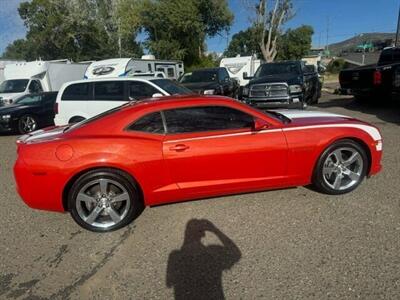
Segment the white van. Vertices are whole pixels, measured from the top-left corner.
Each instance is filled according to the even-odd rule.
[[[241,87],[243,87],[248,84],[249,80],[243,78],[243,74],[247,72],[247,76],[253,76],[257,69],[264,62],[261,60],[256,58],[256,56],[237,56],[239,57],[223,58],[220,63],[220,67],[225,67],[227,70],[231,78],[235,78],[239,83]]]
[[[85,74],[85,78],[89,79],[100,78],[109,78],[130,76],[133,74],[150,73],[154,73],[156,72],[165,74],[165,77],[169,79],[176,80],[184,73],[184,66],[182,61],[172,60],[158,60],[152,55],[144,55],[141,59],[131,58],[119,58],[109,59],[93,62],[88,68]]]
[[[193,94],[190,90],[168,79],[160,78],[151,78],[120,77],[116,78],[89,79],[71,82],[64,84],[58,93],[55,108],[56,116],[54,121],[56,125],[64,125],[79,122],[108,110],[119,106],[131,101],[136,101],[147,98],[181,94]]]
[[[0,86],[0,99],[3,105],[11,104],[14,100],[26,94],[43,92],[58,91],[63,83],[75,80],[83,79],[84,75],[89,63],[73,63],[68,60],[60,60],[56,61],[43,61],[21,62],[5,65],[4,72],[5,81],[2,82]]]

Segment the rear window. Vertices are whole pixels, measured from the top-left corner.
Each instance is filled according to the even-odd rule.
[[[124,99],[124,82],[122,81],[105,81],[103,82],[98,82],[94,83],[94,100],[123,101]]]
[[[168,79],[155,79],[157,80],[152,80],[152,82],[171,95],[182,94],[193,94],[193,92],[187,88],[179,84]]]
[[[66,88],[63,93],[61,100],[78,101],[82,101],[89,100],[93,97],[91,97],[90,89],[91,85],[90,83],[75,83],[77,84],[72,84],[67,87]]]

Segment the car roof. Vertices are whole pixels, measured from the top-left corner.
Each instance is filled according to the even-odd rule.
[[[154,77],[142,78],[134,76],[132,77],[112,77],[98,78],[84,79],[72,81],[67,83],[67,85],[69,85],[79,83],[85,83],[98,82],[117,81],[135,81],[148,82],[156,80],[166,80],[164,79],[168,80],[169,79],[165,78]]]
[[[224,68],[222,67],[215,67],[213,68],[206,68],[198,69],[191,72],[194,73],[192,72],[206,71],[219,71],[217,70]]]

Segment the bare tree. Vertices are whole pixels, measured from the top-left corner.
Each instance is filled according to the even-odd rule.
[[[292,1],[290,0],[275,0],[275,4],[272,4],[270,9],[269,4],[274,2],[267,0],[259,0],[255,7],[255,16],[253,20],[254,25],[258,37],[259,45],[265,61],[269,62],[273,62],[277,54],[277,40],[279,36],[282,25],[294,16]]]

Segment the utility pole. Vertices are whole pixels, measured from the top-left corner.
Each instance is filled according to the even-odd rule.
[[[397,47],[400,45],[398,44],[400,41],[400,36],[399,38],[400,30],[400,7],[399,9],[399,13],[398,18],[397,29],[395,43],[395,47]]]
[[[330,20],[328,15],[327,18],[327,22],[326,37],[326,53],[328,56],[329,52],[328,54],[329,50],[329,32]]]

